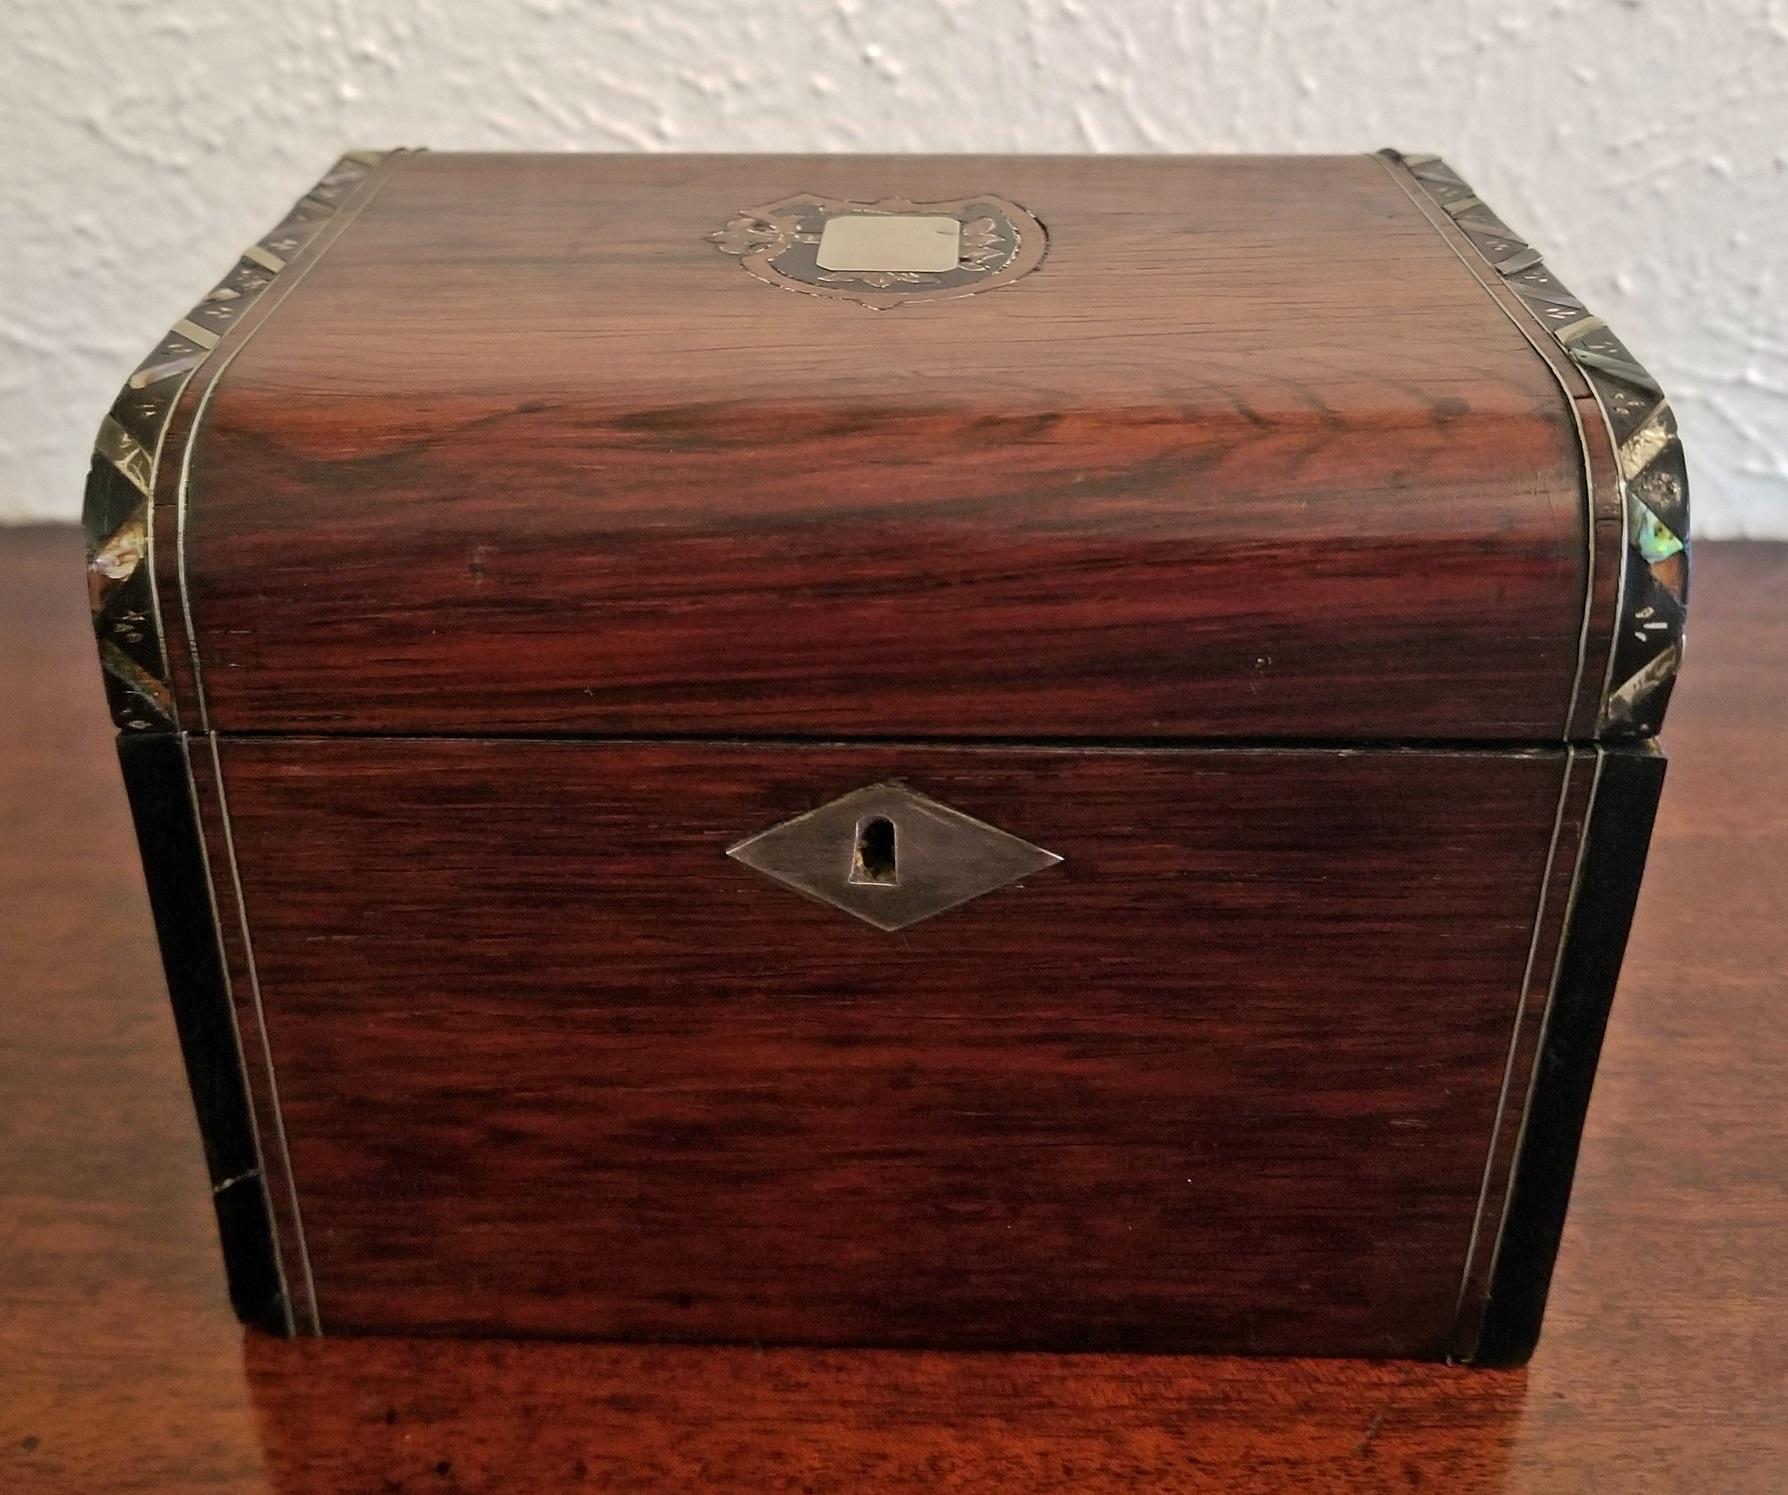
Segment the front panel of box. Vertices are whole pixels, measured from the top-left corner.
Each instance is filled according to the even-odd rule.
[[[253,978],[236,982],[246,1047],[264,1036],[286,1159],[262,1126],[288,1272],[326,1330],[455,1330],[741,1340],[1445,1354],[1452,1343],[1519,1019],[1546,995],[1533,952],[1558,934],[1546,910],[1575,761],[1569,751],[1106,750],[440,740],[223,739],[199,789],[226,817]],[[869,785],[913,795],[1045,853],[946,910],[888,930],[727,854],[743,841]],[[923,838],[894,798],[869,817],[841,812],[815,832],[860,879],[898,878]]]

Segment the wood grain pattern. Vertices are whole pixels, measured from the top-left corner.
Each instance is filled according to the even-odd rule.
[[[1659,384],[1615,333],[1557,278],[1536,249],[1511,230],[1452,168],[1435,156],[1380,152],[1387,170],[1424,205],[1490,291],[1511,296],[1527,330],[1555,344],[1553,351],[1581,371],[1580,380],[1561,380],[1578,414],[1590,479],[1592,572],[1606,573],[1592,558],[1612,542],[1620,555],[1617,609],[1607,657],[1596,670],[1599,642],[1586,635],[1579,700],[1593,683],[1598,735],[1606,739],[1648,740],[1660,730],[1681,657],[1690,568],[1688,471],[1676,420]],[[1598,584],[1589,591],[1590,618],[1605,602]],[[1588,387],[1589,399],[1577,398],[1579,384]],[[1601,444],[1588,438],[1600,426]]]
[[[1621,493],[1619,460],[1587,377],[1565,353],[1553,335],[1493,268],[1441,205],[1399,163],[1385,161],[1387,170],[1504,314],[1522,331],[1568,397],[1584,469],[1589,589],[1585,599],[1582,657],[1565,735],[1573,740],[1593,735],[1609,686],[1608,677],[1622,582],[1621,554],[1626,544],[1625,508]]]
[[[226,1300],[208,1189],[78,589],[81,541],[72,530],[0,533],[0,970],[0,1220],[0,1485],[21,1495],[118,1490],[339,1495],[340,1491],[800,1490],[1003,1491],[1266,1490],[1779,1491],[1788,1465],[1788,1285],[1779,1264],[1788,1225],[1788,930],[1779,913],[1788,893],[1788,698],[1759,686],[1788,673],[1788,547],[1704,545],[1692,661],[1671,707],[1671,780],[1600,1072],[1545,1338],[1527,1371],[1470,1373],[1421,1364],[1212,1358],[781,1351],[363,1338],[286,1342],[239,1329]]]
[[[1525,1363],[1540,1336],[1552,1271],[1562,1235],[1594,1081],[1646,861],[1667,762],[1652,743],[1607,749],[1598,755],[1592,812],[1574,880],[1569,926],[1558,957],[1525,1110],[1522,1139],[1492,1263],[1492,1277],[1481,1333],[1469,1353],[1476,1364],[1507,1367]]]
[[[1566,753],[1078,750],[222,738],[220,753],[268,1031],[324,1329],[409,1329],[796,1342],[1446,1355],[1558,811]],[[1061,865],[894,935],[797,896],[723,856],[734,840],[853,788],[892,778],[1059,853]]]
[[[376,153],[348,152],[256,244],[250,246],[133,371],[100,424],[83,501],[83,524],[88,544],[88,585],[97,642],[115,722],[126,735],[204,726],[202,720],[178,721],[175,695],[197,696],[179,562],[182,479],[191,423],[203,406],[203,395],[243,341],[378,186],[381,159]],[[163,601],[153,581],[157,569],[177,583]],[[166,499],[161,509],[152,507],[158,492]]]
[[[1544,875],[1544,893],[1537,913],[1520,996],[1512,1023],[1504,1083],[1487,1150],[1476,1223],[1467,1247],[1451,1356],[1461,1361],[1475,1359],[1493,1265],[1506,1228],[1510,1186],[1523,1154],[1535,1065],[1554,988],[1559,954],[1572,914],[1584,838],[1589,828],[1601,758],[1595,751],[1573,750],[1565,766],[1560,804]],[[1630,807],[1603,804],[1602,814],[1631,814]],[[1543,1276],[1551,1272],[1550,1257],[1535,1268]],[[1612,986],[1595,996],[1612,997]]]
[[[422,156],[392,165],[376,195],[228,364],[192,449],[185,554],[207,717],[218,729],[1055,738],[1562,739],[1572,704],[1587,577],[1582,453],[1569,401],[1539,355],[1374,159],[615,158]],[[1050,228],[1050,256],[1036,273],[988,295],[882,311],[767,288],[705,238],[740,209],[793,191],[924,200],[997,190],[1032,209]],[[157,547],[164,596],[180,586],[167,545]]]
[[[289,1332],[318,1333],[314,1288],[305,1248],[303,1223],[292,1178],[285,1127],[269,1047],[228,820],[228,805],[221,788],[215,737],[185,735],[181,740],[197,835],[202,842],[207,864],[206,892],[214,911],[214,941],[224,974],[223,1004],[233,1017],[239,1069],[250,1097],[249,1123],[265,1210],[273,1226],[274,1262],[270,1265],[280,1287],[279,1312]],[[226,1258],[235,1260],[226,1241]]]

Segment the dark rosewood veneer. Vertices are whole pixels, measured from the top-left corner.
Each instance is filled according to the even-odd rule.
[[[1686,587],[1686,485],[1671,411],[1632,355],[1443,164],[1429,157],[1161,159],[349,155],[158,345],[105,419],[88,489],[89,590],[239,1311],[286,1332],[423,1331],[830,1344],[1247,1351],[1522,1361],[1534,1343],[1664,763],[1654,740],[1677,664]]]

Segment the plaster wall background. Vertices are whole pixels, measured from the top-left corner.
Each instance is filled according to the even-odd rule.
[[[1368,150],[1386,144],[1443,153],[1629,343],[1673,395],[1691,458],[1697,536],[1788,536],[1788,0],[727,0],[281,0],[0,0],[0,520],[75,519],[92,431],[124,375],[189,303],[348,146],[523,149],[1127,152]]]

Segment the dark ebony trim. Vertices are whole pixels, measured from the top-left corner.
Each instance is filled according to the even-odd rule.
[[[1504,1367],[1525,1364],[1536,1346],[1562,1232],[1593,1081],[1640,885],[1666,760],[1651,743],[1604,750],[1559,971],[1536,1064],[1536,1078],[1479,1342],[1469,1361],[1479,1366]]]
[[[281,1333],[288,1332],[287,1315],[230,996],[208,889],[209,878],[182,738],[169,732],[118,737],[119,757],[132,810],[168,988],[211,1181],[232,1304],[241,1320]]]

